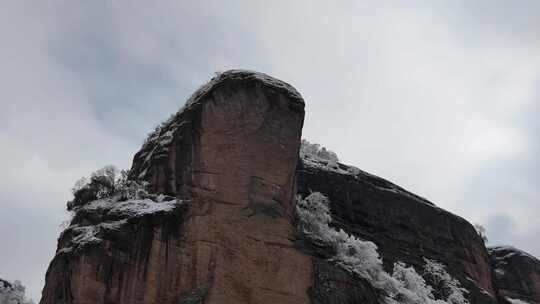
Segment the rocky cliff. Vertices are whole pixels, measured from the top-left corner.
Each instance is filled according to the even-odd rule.
[[[261,73],[234,70],[221,74],[195,92],[182,109],[154,131],[134,158],[127,180],[129,185],[142,185],[142,192],[115,192],[110,195],[70,204],[75,213],[71,225],[60,235],[57,252],[47,272],[41,303],[387,303],[507,303],[508,298],[537,303],[540,287],[537,272],[527,272],[538,260],[505,262],[503,266],[521,270],[512,272],[512,277],[505,277],[495,251],[488,252],[482,240],[468,222],[385,180],[337,162],[331,153],[305,143],[301,150],[301,134],[304,116],[304,103],[300,94],[288,84]],[[518,286],[505,280],[524,282]]]
[[[517,304],[521,301],[527,303],[540,303],[540,261],[536,258],[518,249],[508,246],[488,248],[493,272],[493,281],[500,299],[502,303]]]

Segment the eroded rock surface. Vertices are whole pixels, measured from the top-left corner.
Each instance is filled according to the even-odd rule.
[[[78,211],[69,228],[62,233],[59,239],[57,252],[46,274],[46,282],[40,303],[79,303],[83,304],[98,303],[155,303],[155,299],[167,299],[172,297],[179,274],[172,265],[179,263],[182,231],[182,224],[187,206],[185,202],[153,202],[145,200],[138,201],[112,202],[101,199]]]
[[[497,289],[498,295],[502,303],[507,303],[512,304],[511,299],[518,300],[533,304],[540,304],[540,261],[536,258],[518,249],[508,246],[501,246],[489,248],[490,259],[494,270],[494,284]]]
[[[444,264],[451,275],[459,280],[462,286],[469,291],[467,297],[471,303],[497,303],[491,280],[491,271],[487,251],[482,240],[478,235],[472,225],[463,219],[437,207],[428,201],[407,191],[402,188],[383,179],[341,164],[332,164],[331,168],[325,164],[306,157],[298,164],[297,177],[298,192],[305,197],[311,192],[320,192],[329,198],[332,215],[335,226],[362,239],[374,242],[377,246],[387,271],[391,272],[393,263],[400,262],[414,266],[420,274],[426,257]]]
[[[508,298],[537,303],[539,289],[538,260],[527,260],[521,255],[505,253],[503,249],[488,252],[472,225],[461,218],[437,207],[428,201],[385,180],[337,162],[337,156],[325,150],[320,153],[327,161],[305,157],[299,159],[300,140],[304,116],[304,103],[299,93],[290,85],[260,73],[232,70],[219,75],[195,92],[182,109],[154,131],[134,158],[128,179],[138,185],[148,184],[149,194],[141,198],[107,198],[74,205],[76,213],[69,227],[60,235],[57,252],[47,272],[41,304],[60,304],[219,303],[312,303],[320,304],[363,303],[369,304],[383,303],[385,295],[368,280],[341,266],[333,258],[333,252],[326,247],[303,238],[295,228],[295,195],[307,196],[311,192],[322,192],[331,202],[332,226],[360,239],[375,242],[388,273],[396,262],[412,265],[420,274],[426,259],[437,261],[467,290],[466,297],[470,304],[506,303]],[[439,299],[443,290],[434,290]]]
[[[196,92],[181,111],[153,134],[134,158],[130,179],[149,182],[151,191],[178,197],[186,207],[184,212],[169,213],[165,216],[142,217],[129,223],[129,228],[109,229],[98,223],[101,241],[87,245],[84,250],[73,251],[62,250],[62,244],[73,242],[74,236],[68,232],[61,237],[59,250],[49,269],[42,303],[305,303],[309,301],[307,292],[311,284],[312,263],[310,257],[294,247],[291,218],[295,171],[304,116],[304,104],[300,95],[289,85],[263,74],[243,71],[230,71],[220,75]],[[104,216],[97,216],[97,221],[104,222]]]

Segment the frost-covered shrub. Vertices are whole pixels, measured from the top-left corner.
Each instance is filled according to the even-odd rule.
[[[337,162],[339,162],[339,160],[336,153],[327,149],[319,144],[315,143],[311,143],[303,138],[301,142],[300,152],[300,156],[303,158],[308,157],[317,160],[321,160],[327,162],[331,166],[337,166]]]
[[[366,278],[375,278],[382,269],[382,262],[377,251],[377,246],[372,242],[360,240],[341,229],[339,231],[329,226],[332,220],[327,198],[319,192],[314,192],[304,199],[297,199],[296,211],[298,218],[298,229],[311,239],[331,247],[335,254],[334,261],[348,269],[355,272]]]
[[[432,287],[426,284],[426,283],[422,276],[417,273],[413,267],[407,267],[404,263],[399,262],[394,264],[392,278],[395,279],[398,286],[396,295],[394,296],[395,300],[399,303],[444,303],[444,301],[440,301],[435,300],[432,291]]]
[[[140,198],[141,193],[146,193],[144,183],[128,180],[129,171],[125,170],[119,170],[110,164],[94,172],[88,177],[83,177],[77,181],[72,189],[74,199],[68,202],[68,210],[70,211],[89,202],[100,199],[117,195],[122,199]]]
[[[315,167],[322,168],[320,169],[336,172],[341,174],[358,175],[363,171],[353,166],[346,166],[342,164],[339,164],[339,160],[336,153],[327,149],[316,143],[312,143],[302,138],[299,155],[305,165]]]
[[[176,113],[174,113],[169,116],[166,120],[160,123],[149,133],[147,135],[143,143],[143,146],[150,142],[151,142],[158,138],[160,134],[161,134],[163,130],[167,129],[167,126],[173,121],[176,116]]]
[[[459,282],[451,277],[441,265],[430,260],[426,260],[425,270],[445,288],[444,299],[434,299],[433,289],[415,269],[400,262],[394,264],[393,274],[389,274],[384,270],[382,260],[378,254],[377,247],[373,242],[365,241],[347,233],[343,229],[337,230],[330,225],[332,221],[328,198],[316,191],[305,198],[297,197],[296,210],[299,231],[311,240],[331,248],[335,255],[330,259],[342,267],[370,281],[373,286],[385,291],[387,304],[468,304],[463,295],[465,290],[459,287]]]
[[[316,192],[309,195],[304,201],[299,196],[297,200],[296,211],[299,219],[298,226],[301,231],[307,234],[312,238],[326,243],[330,242],[334,236],[328,226],[331,221],[330,211],[328,205],[328,199],[320,193]]]
[[[464,296],[467,292],[464,288],[460,287],[460,282],[454,278],[450,276],[445,269],[444,265],[435,261],[428,259],[424,259],[425,263],[424,268],[426,277],[437,290],[441,293],[448,303],[455,304],[464,304],[468,303]]]
[[[115,191],[115,186],[118,173],[118,169],[112,165],[108,165],[90,174],[90,177],[83,177],[76,182],[72,190],[74,197],[73,201],[68,203],[68,211],[73,207],[84,204],[90,201],[106,197]]]
[[[25,288],[20,281],[9,282],[4,280],[0,279],[0,304],[33,304],[33,301],[26,299],[25,294]]]
[[[334,242],[334,246],[336,253],[334,260],[338,263],[355,272],[365,278],[375,281],[379,281],[383,272],[383,266],[382,261],[377,251],[377,247],[373,242],[361,240],[352,235],[347,234],[346,232],[341,229],[336,234],[336,238]]]
[[[485,227],[483,225],[476,223],[475,222],[474,227],[477,233],[487,245],[488,242],[488,238],[487,236]]]

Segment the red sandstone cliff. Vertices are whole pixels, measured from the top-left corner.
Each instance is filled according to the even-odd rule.
[[[131,173],[134,178],[150,181],[153,192],[177,196],[183,200],[179,206],[167,213],[130,218],[127,224],[117,229],[108,229],[101,237],[102,241],[77,251],[63,249],[73,236],[65,232],[60,239],[58,252],[49,269],[41,303],[190,303],[204,299],[205,303],[305,303],[309,301],[306,291],[311,283],[311,259],[294,246],[291,216],[295,174],[304,115],[304,104],[300,95],[289,85],[261,74],[237,72],[220,76],[199,90],[180,113],[159,133],[155,134],[135,156]],[[75,217],[82,225],[98,223]],[[96,221],[105,221],[103,216]]]
[[[505,303],[503,297],[516,287],[493,275],[488,254],[483,242],[468,222],[389,182],[356,169],[336,163],[330,165],[321,159],[298,158],[305,103],[299,93],[289,85],[263,74],[245,71],[227,71],[200,88],[188,101],[185,107],[154,132],[134,158],[129,179],[138,183],[148,182],[150,194],[130,199],[116,197],[100,199],[76,207],[76,214],[69,228],[60,235],[57,252],[47,272],[41,304],[85,303],[382,303],[390,298],[387,290],[336,259],[336,249],[328,243],[314,241],[296,230],[295,195],[307,196],[312,192],[319,192],[329,198],[330,229],[343,229],[350,240],[364,240],[373,242],[382,258],[385,273],[391,273],[393,264],[404,263],[413,268],[435,286],[432,303],[466,303],[452,300],[447,291],[429,280],[429,274],[423,270],[427,259],[437,261],[460,287],[467,303]],[[540,293],[539,280],[522,279],[533,296]],[[359,255],[351,246],[349,256]],[[400,302],[398,294],[391,298]],[[519,278],[524,271],[514,274]]]
[[[490,258],[493,267],[494,285],[497,290],[498,295],[502,303],[516,304],[512,300],[519,300],[527,303],[540,304],[540,261],[536,258],[518,249],[508,246],[497,247],[489,248]]]

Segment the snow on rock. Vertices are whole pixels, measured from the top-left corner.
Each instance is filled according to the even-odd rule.
[[[187,101],[185,107],[188,107],[202,99],[202,98],[216,87],[227,81],[246,81],[255,80],[260,82],[266,86],[283,92],[294,101],[303,103],[303,99],[298,91],[293,87],[287,83],[263,73],[247,70],[235,69],[237,70],[230,70],[220,73],[216,73],[216,76],[212,78],[209,82],[200,87],[197,91],[195,91]]]
[[[454,304],[468,303],[463,294],[468,293],[464,288],[460,287],[460,282],[454,278],[451,277],[446,271],[444,265],[433,260],[425,258],[424,260],[425,262],[424,269],[426,273],[431,279],[431,280],[438,288],[439,292],[441,292],[448,301],[450,303],[456,303]]]
[[[493,281],[496,286],[499,297],[507,299],[509,303],[540,303],[540,260],[530,254],[511,246],[497,246],[488,248],[489,256],[493,271]]]
[[[340,164],[336,153],[332,151],[327,149],[319,144],[309,142],[308,140],[302,139],[300,150],[299,154],[301,159],[306,166],[321,168],[321,169],[338,173],[343,174],[357,175],[361,173],[361,170],[355,167],[351,166],[347,166]]]
[[[495,259],[500,261],[504,261],[516,255],[517,255],[530,259],[534,260],[538,260],[537,258],[528,253],[516,248],[512,246],[497,246],[493,247],[489,247],[488,250],[491,253],[500,253],[496,255]]]
[[[301,143],[300,152],[300,156],[303,158],[307,157],[310,158],[322,161],[333,162],[338,162],[339,160],[336,153],[327,149],[319,144],[309,142],[308,140],[302,139]]]
[[[391,182],[362,170],[356,167],[340,163],[336,153],[316,143],[312,143],[307,140],[302,139],[299,155],[303,166],[305,167],[349,176],[355,179],[360,179],[369,183],[380,190],[394,193],[411,197],[420,202],[435,207],[435,205],[426,199],[408,191],[401,187]]]
[[[162,212],[168,212],[173,211],[177,204],[176,200],[161,202],[155,202],[149,199],[145,199],[141,200],[131,200],[117,203],[108,213],[119,217],[136,217],[155,213]]]
[[[160,213],[168,213],[172,212],[184,202],[175,199],[169,200],[163,200],[166,196],[160,195],[154,200],[148,198],[142,199],[130,199],[123,201],[119,201],[117,196],[93,201],[83,206],[75,211],[74,220],[71,225],[62,232],[62,236],[70,235],[69,241],[59,250],[57,254],[67,253],[81,249],[94,244],[100,244],[103,240],[103,235],[109,232],[118,231],[132,219]],[[94,223],[87,219],[95,219]],[[79,218],[86,219],[74,221]]]
[[[151,142],[154,143],[158,142],[162,145],[168,144],[168,141],[172,140],[172,136],[179,125],[175,125],[176,118],[186,109],[191,107],[200,101],[215,88],[227,81],[258,81],[266,86],[277,90],[286,94],[291,100],[299,103],[303,103],[303,99],[299,92],[293,87],[287,83],[263,73],[247,70],[229,70],[221,73],[217,73],[211,80],[197,89],[188,99],[185,104],[177,113],[172,115],[165,121],[156,127],[148,136],[144,144]]]
[[[297,197],[296,212],[298,220],[298,229],[307,238],[318,245],[330,247],[334,253],[331,260],[342,267],[370,281],[373,286],[384,291],[386,295],[386,303],[391,304],[403,303],[408,304],[469,304],[464,295],[467,291],[460,287],[460,283],[449,275],[442,264],[431,260],[425,260],[424,271],[425,275],[439,287],[444,288],[443,299],[436,299],[433,293],[433,287],[427,284],[425,279],[413,268],[400,262],[395,263],[392,275],[386,272],[376,246],[373,242],[365,241],[347,233],[343,229],[337,230],[331,226],[332,219],[329,207],[329,201],[322,193],[314,192],[305,198]]]
[[[228,82],[246,82],[255,81],[265,86],[282,93],[286,94],[291,102],[303,106],[304,102],[300,94],[291,85],[263,73],[246,70],[230,70],[225,72],[219,73],[208,82],[195,91],[177,113],[173,114],[167,119],[154,128],[154,130],[148,134],[141,149],[141,157],[143,160],[138,171],[138,175],[134,177],[140,180],[145,180],[149,172],[150,164],[156,159],[168,152],[173,141],[181,131],[188,128],[189,122],[185,121],[183,115],[199,106],[202,100],[216,88]]]
[[[509,260],[515,257],[519,257],[524,258],[529,260],[538,261],[537,258],[527,253],[512,246],[497,246],[495,247],[489,247],[488,251],[493,262],[493,268],[495,276],[499,278],[503,278],[506,274],[506,269],[502,269],[508,267]]]
[[[83,178],[78,181],[73,189],[74,200],[68,202],[68,211],[72,211],[73,217],[69,225],[61,234],[57,254],[62,254],[80,250],[88,246],[102,243],[105,236],[121,231],[124,226],[134,219],[156,214],[172,213],[184,203],[174,197],[161,194],[147,192],[147,183],[128,179],[129,171],[119,170],[112,166],[107,166],[92,173],[90,177]]]
[[[217,87],[231,81],[243,82],[248,81],[256,81],[264,85],[287,95],[292,102],[303,105],[304,102],[297,90],[287,83],[263,73],[245,70],[230,70],[222,73],[219,73],[207,83],[202,86],[191,95],[181,109],[157,126],[149,133],[142,146],[141,151],[143,151],[144,159],[138,172],[141,172],[135,177],[143,181],[147,176],[152,160],[159,158],[163,153],[167,153],[177,133],[187,127],[187,122],[182,119],[183,113],[188,111],[201,104],[200,102]]]
[[[25,287],[18,281],[11,282],[1,279],[0,280],[0,304],[33,304],[33,301],[26,299],[25,294]]]
[[[186,128],[188,124],[182,117],[184,113],[189,111],[200,105],[202,100],[216,88],[228,82],[244,82],[255,81],[265,86],[282,93],[286,94],[291,102],[303,105],[303,99],[298,91],[293,87],[285,82],[272,77],[263,73],[246,70],[230,70],[221,73],[217,73],[211,80],[202,86],[191,95],[181,109],[157,126],[150,132],[145,140],[141,149],[144,155],[144,160],[140,168],[137,178],[141,180],[145,179],[152,160],[160,157],[164,153],[168,152],[173,141],[177,133]]]
[[[529,304],[531,303],[521,300],[507,297],[506,299],[509,303],[514,304]]]

